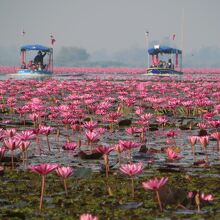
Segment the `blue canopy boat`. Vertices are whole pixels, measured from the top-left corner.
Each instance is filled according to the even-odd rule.
[[[153,48],[149,48],[148,51],[149,55],[151,55],[151,63],[150,68],[147,69],[147,73],[154,74],[166,74],[170,75],[177,74],[183,74],[182,69],[182,51],[178,49],[166,46],[155,45]],[[166,61],[162,59],[164,55],[168,55],[169,57],[167,61]],[[173,61],[174,59],[174,63]],[[179,61],[180,59],[180,63]]]
[[[36,44],[32,45],[25,45],[20,48],[21,56],[20,62],[21,62],[20,68],[17,71],[17,73],[28,73],[47,74],[52,74],[53,72],[53,48],[50,48],[42,45]],[[35,54],[35,59],[33,56],[33,51]],[[39,56],[40,54],[41,58],[39,60]],[[37,55],[36,53],[37,51]],[[44,58],[44,62],[43,60]]]

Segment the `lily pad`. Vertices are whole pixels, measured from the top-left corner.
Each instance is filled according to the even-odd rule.
[[[77,168],[74,172],[73,176],[79,178],[87,178],[91,176],[92,174],[92,169],[88,168],[83,168],[79,167],[81,168]]]
[[[119,208],[126,209],[135,209],[141,207],[143,204],[143,202],[127,202],[129,203],[122,204],[118,206]]]
[[[103,154],[99,152],[95,152],[90,154],[86,154],[84,151],[80,151],[78,154],[78,156],[82,159],[86,159],[84,160],[89,159],[100,159],[103,155]]]

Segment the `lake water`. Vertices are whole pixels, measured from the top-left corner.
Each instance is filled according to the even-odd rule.
[[[145,170],[140,179],[149,178],[155,175],[164,176],[169,175],[170,181],[188,190],[195,190],[200,189],[208,193],[214,193],[216,198],[214,205],[204,205],[202,214],[210,216],[214,212],[219,213],[220,198],[217,191],[219,182],[220,155],[217,147],[216,140],[210,137],[212,133],[220,130],[209,127],[208,120],[220,120],[219,109],[212,119],[205,119],[191,107],[190,114],[187,114],[187,108],[181,105],[181,102],[202,100],[211,101],[208,107],[198,107],[200,112],[213,112],[215,107],[220,104],[218,93],[220,89],[220,74],[184,74],[180,76],[155,76],[143,74],[119,73],[76,73],[58,73],[50,75],[18,74],[0,74],[0,82],[6,82],[7,86],[2,85],[6,92],[0,103],[4,105],[9,95],[16,98],[13,104],[20,107],[29,103],[33,99],[38,98],[43,102],[39,107],[41,112],[46,112],[46,117],[42,119],[47,126],[51,126],[55,129],[49,136],[51,151],[47,149],[47,140],[45,135],[39,135],[39,142],[32,140],[28,152],[28,160],[26,166],[21,162],[19,149],[15,150],[15,157],[20,161],[16,163],[17,175],[27,169],[27,165],[43,163],[57,163],[64,166],[70,166],[76,168],[91,169],[95,175],[105,172],[103,158],[89,159],[81,156],[79,151],[90,152],[84,128],[79,131],[74,131],[62,121],[62,110],[52,118],[47,117],[53,113],[51,107],[56,111],[59,106],[71,106],[70,113],[75,116],[75,106],[80,106],[80,110],[86,111],[82,119],[77,119],[84,123],[89,120],[97,121],[99,126],[107,129],[94,144],[93,148],[101,145],[113,146],[122,140],[140,141],[140,132],[130,136],[125,129],[132,126],[141,127],[140,118],[135,112],[136,107],[144,107],[144,113],[150,112],[154,114],[150,120],[146,135],[146,139],[140,143],[144,150],[138,148],[133,150],[132,158],[133,162],[144,162]],[[144,198],[138,186],[139,196],[133,206],[129,206],[115,191],[115,197],[101,195],[104,199],[101,204],[105,204],[106,208],[111,210],[118,210],[118,207],[129,207],[130,218],[124,218],[128,213],[124,210],[119,218],[116,215],[102,212],[99,206],[95,208],[91,205],[86,206],[82,201],[83,195],[77,200],[75,195],[89,192],[92,196],[93,190],[89,189],[77,191],[84,183],[79,180],[77,188],[72,187],[72,195],[66,198],[67,203],[63,202],[65,209],[60,212],[60,197],[64,197],[59,192],[58,188],[56,193],[48,189],[53,196],[46,197],[46,210],[51,212],[49,218],[46,212],[39,214],[35,208],[36,201],[28,200],[23,203],[18,194],[22,195],[26,187],[17,189],[16,198],[20,203],[13,205],[6,195],[8,191],[13,199],[14,188],[7,191],[6,185],[14,181],[25,183],[31,181],[25,172],[24,176],[17,176],[12,172],[5,172],[5,176],[1,179],[5,192],[0,201],[6,217],[10,217],[9,213],[17,214],[9,208],[14,208],[25,217],[30,218],[31,215],[52,219],[61,214],[66,217],[71,213],[80,213],[80,211],[72,208],[77,201],[81,204],[82,209],[97,210],[102,219],[131,219],[133,214],[136,219],[143,219],[138,213],[149,212],[151,216],[159,216],[163,219],[172,219],[172,215],[179,217],[185,214],[186,218],[197,215],[196,208],[192,206],[195,210],[166,210],[164,216],[153,209],[154,205],[145,203],[145,208],[142,208],[142,202]],[[30,111],[25,115],[26,125],[16,112],[4,111],[0,112],[0,126],[5,129],[16,128],[18,132],[35,128],[29,117]],[[126,101],[137,100],[134,105],[124,107],[121,118],[115,123],[115,128],[111,132],[109,123],[104,120],[105,115],[100,115],[93,112],[100,104],[109,99],[111,106],[107,111],[116,112],[120,105],[125,105]],[[210,138],[206,152],[202,147],[201,143],[197,141],[195,152],[197,165],[193,158],[191,146],[188,141],[188,137],[193,135],[200,136],[208,134]],[[117,152],[110,152],[110,162],[112,177],[115,181],[120,178]],[[67,140],[77,142],[80,138],[82,147],[72,151],[62,149]],[[179,153],[181,159],[172,161],[168,160],[165,151],[166,147],[171,147]],[[164,128],[158,125],[155,118],[161,114],[167,117],[168,121]],[[170,100],[174,101],[177,96],[179,100],[176,112],[166,106]],[[3,163],[6,167],[10,168],[10,152],[6,152]],[[129,153],[122,152],[122,163],[128,163]],[[207,127],[202,135],[201,129],[196,125],[200,122],[206,123]],[[174,130],[176,134],[174,138],[168,138],[167,133]],[[99,177],[95,176],[92,182],[99,181],[100,186],[104,180]],[[32,198],[31,190],[37,184],[32,180],[32,186],[27,193]],[[185,177],[190,177],[194,181],[183,184]],[[128,192],[121,192],[126,200],[130,201]],[[23,209],[29,204],[31,208],[26,214]],[[119,192],[124,187],[118,188],[112,183],[112,189],[116,187]],[[49,176],[49,184],[53,184],[53,178]],[[88,200],[94,201],[99,197],[94,196]],[[38,195],[36,188],[34,198]],[[130,210],[136,207],[137,212]],[[60,184],[55,181],[57,188]],[[118,206],[124,201],[125,205]],[[177,179],[182,178],[183,183]],[[39,152],[39,146],[43,150]],[[28,96],[23,97],[27,92]],[[194,102],[189,105],[194,106]],[[211,180],[214,185],[210,185]],[[94,189],[97,185],[92,185]],[[103,191],[105,187],[101,186]]]

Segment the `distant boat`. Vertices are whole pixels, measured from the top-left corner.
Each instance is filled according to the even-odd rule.
[[[149,68],[147,68],[147,74],[162,75],[167,75],[165,74],[172,75],[179,74],[183,74],[182,69],[182,51],[178,49],[166,46],[155,45],[153,48],[149,48],[148,51],[148,52],[151,57],[151,64]],[[168,59],[166,60],[165,61],[165,56]]]
[[[17,73],[24,73],[43,74],[52,74],[53,72],[53,48],[50,48],[42,45],[36,44],[32,44],[34,45],[23,45],[20,49],[21,58],[19,59],[21,60],[20,67],[17,71]],[[44,57],[42,58],[44,59],[43,63],[38,62],[34,62],[34,58],[38,53],[43,54]],[[35,53],[34,55],[32,54]]]

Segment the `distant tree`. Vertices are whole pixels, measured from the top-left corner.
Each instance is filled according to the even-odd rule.
[[[60,66],[67,65],[74,65],[74,63],[83,62],[87,61],[89,59],[90,55],[84,48],[74,47],[62,47],[58,53],[58,54],[55,59],[56,65],[62,65]]]
[[[203,47],[197,50],[193,50],[191,53],[185,54],[184,53],[183,61],[183,65],[184,67],[203,68],[219,68],[220,66],[219,62],[220,52],[220,48],[218,47],[208,46],[210,47]]]

